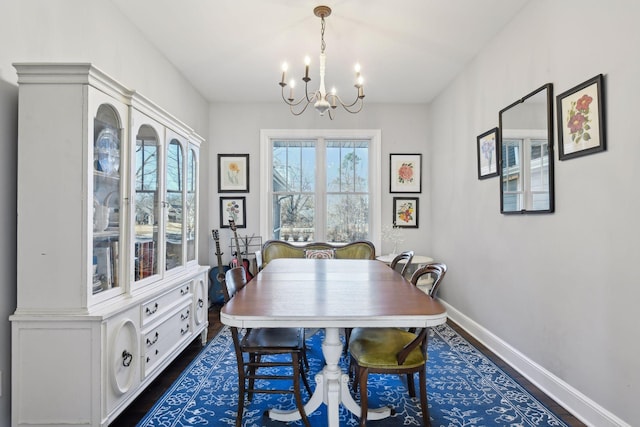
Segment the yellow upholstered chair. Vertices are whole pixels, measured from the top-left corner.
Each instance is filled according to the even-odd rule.
[[[427,329],[423,328],[417,331],[411,330],[407,331],[397,328],[355,328],[351,331],[349,343],[349,350],[351,357],[351,366],[355,371],[354,390],[360,389],[361,401],[361,409],[360,426],[365,427],[368,407],[367,382],[369,373],[386,374],[406,374],[408,390],[411,397],[415,397],[414,374],[419,373],[420,401],[424,426],[431,426],[428,409],[426,383],[427,344],[428,337]],[[434,262],[419,269],[411,276],[411,282],[415,285],[420,277],[430,273],[433,277],[433,296],[437,291],[446,270],[446,265]]]

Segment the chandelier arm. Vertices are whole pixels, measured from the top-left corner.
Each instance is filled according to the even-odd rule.
[[[308,81],[310,81],[311,80],[307,80],[305,83],[305,96],[308,103],[314,102],[317,98],[318,100],[318,92],[316,91],[311,98],[309,98],[308,87]]]
[[[290,109],[291,113],[295,116],[298,116],[304,113],[309,105],[311,104],[308,101],[300,111],[296,113],[294,110],[294,106],[300,104],[300,102],[304,99],[301,99],[298,103],[294,105],[290,104]]]
[[[355,100],[350,104],[346,104],[338,95],[330,95],[334,97],[343,108],[348,110],[350,108],[354,106],[360,101],[361,103],[360,109],[358,111],[362,109],[363,101],[363,97],[361,97],[357,96]]]
[[[288,105],[294,107],[292,106],[297,106],[303,102],[306,101],[307,105],[308,104],[312,102],[314,98],[313,97],[310,101],[308,98],[302,97],[297,101],[286,98],[284,94],[284,88],[283,86],[281,93],[283,101]]]

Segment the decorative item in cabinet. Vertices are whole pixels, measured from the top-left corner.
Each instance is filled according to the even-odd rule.
[[[119,215],[113,214],[120,211],[121,205],[121,196],[120,162],[121,156],[120,119],[116,111],[109,104],[101,104],[98,108],[94,120],[93,171],[93,247],[94,273],[92,283],[92,293],[96,294],[103,291],[120,287],[120,266],[119,257],[121,252],[120,243],[120,236]]]

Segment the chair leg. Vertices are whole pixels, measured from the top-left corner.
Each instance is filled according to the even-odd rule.
[[[303,350],[302,354],[303,356],[303,360],[304,366],[306,371],[309,371],[310,367],[309,362],[307,356],[307,349],[306,340],[303,340]]]
[[[348,351],[350,336],[352,329],[353,328],[345,328],[344,331],[345,340],[344,351],[345,354],[349,352]]]
[[[368,368],[358,367],[356,374],[359,380],[360,396],[361,396],[360,403],[361,408],[360,423],[360,427],[366,427],[368,408],[368,392],[367,388],[368,372]]]
[[[360,376],[360,371],[358,367],[353,360],[351,357],[350,362],[349,369],[349,373],[352,377],[352,386],[354,393],[357,393],[358,389],[358,385]]]
[[[407,375],[406,373],[407,384],[410,397],[415,398],[416,396],[414,380],[414,376],[413,373],[408,373]]]
[[[247,398],[251,402],[253,397],[253,393],[251,390],[255,389],[255,378],[256,368],[253,364],[260,361],[260,356],[256,356],[255,354],[250,354],[249,359],[249,363],[251,364],[248,369],[249,382],[248,385],[249,390]]]
[[[429,414],[427,397],[426,382],[426,365],[425,368],[419,371],[419,378],[420,398],[423,420],[425,427],[431,427],[430,414]]]
[[[309,384],[307,379],[306,372],[307,369],[304,368],[302,361],[299,361],[299,370],[300,375],[302,378],[305,388],[309,394],[309,395],[313,395]],[[306,357],[303,352],[303,359],[307,358]]]
[[[302,366],[302,363],[299,358],[299,353],[293,353],[291,354],[293,361],[293,376],[294,394],[297,408],[301,416],[301,418],[305,426],[310,427],[310,424],[305,411],[300,390],[300,377],[305,374],[299,370]],[[304,379],[305,384],[307,379]]]
[[[239,369],[239,372],[242,371],[239,376],[239,386],[238,401],[236,421],[235,426],[237,427],[241,427],[242,423],[244,407],[245,393],[246,392],[245,385],[246,380],[244,374],[244,369]]]

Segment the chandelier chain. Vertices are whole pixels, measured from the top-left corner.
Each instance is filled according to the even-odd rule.
[[[324,15],[321,19],[321,53],[324,53],[326,46],[324,39],[325,26],[325,22]]]

